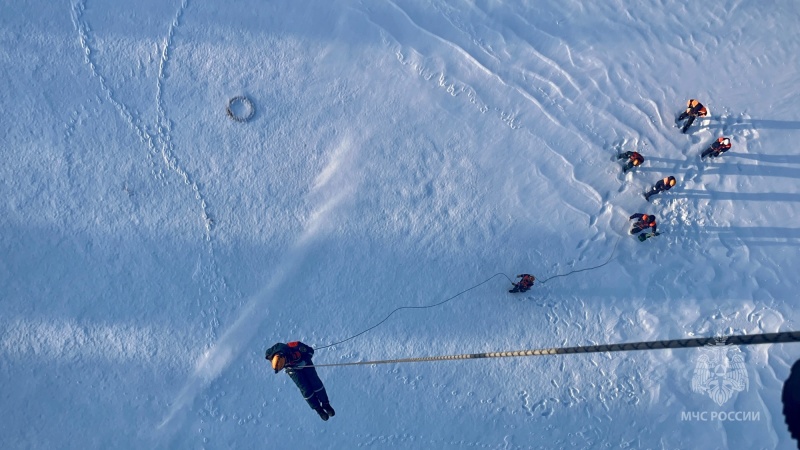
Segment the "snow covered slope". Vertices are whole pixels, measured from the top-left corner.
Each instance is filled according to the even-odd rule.
[[[779,393],[800,344],[741,347],[747,390],[731,392],[722,404],[691,388],[703,349],[501,359],[318,369],[338,414],[324,423],[306,404],[285,374],[275,375],[264,360],[264,349],[291,339],[322,347],[372,327],[397,307],[433,305],[499,274],[534,273],[540,280],[592,266],[512,296],[502,275],[434,309],[401,310],[376,329],[340,345],[318,350],[314,362],[327,363],[800,329],[800,4],[790,0],[763,2],[314,1],[6,2],[0,15],[0,448],[793,448],[783,422]],[[704,101],[713,117],[683,134],[673,125],[688,98]],[[627,234],[630,214],[641,212],[656,214],[662,235],[642,243]],[[257,112],[249,122],[238,123],[225,116],[228,100],[241,94],[252,100]],[[719,135],[730,136],[734,147],[724,157],[702,162],[698,155]],[[647,162],[624,176],[613,156],[619,150],[640,150]],[[679,185],[646,203],[641,192],[670,174]]]

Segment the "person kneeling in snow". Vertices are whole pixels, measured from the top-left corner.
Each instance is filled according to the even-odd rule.
[[[640,165],[644,162],[644,158],[641,154],[637,152],[627,151],[628,152],[621,153],[617,155],[617,159],[628,159],[627,163],[623,167],[623,173],[624,173],[631,169]]]
[[[729,138],[725,137],[720,137],[716,141],[712,143],[710,147],[705,150],[701,155],[701,159],[708,156],[715,157],[721,156],[725,152],[729,150],[732,146]]]
[[[651,228],[653,233],[657,232],[656,231],[656,216],[651,214],[650,215],[646,214],[637,213],[630,216],[628,220],[638,219],[637,223],[634,223],[629,233],[630,234],[636,234],[648,228]]]
[[[526,274],[521,274],[516,277],[522,279],[517,283],[511,283],[515,286],[512,290],[509,290],[510,293],[525,292],[529,290],[533,286],[535,279],[534,275]]]
[[[333,417],[336,413],[331,406],[324,386],[313,366],[312,357],[314,353],[313,348],[299,341],[285,343],[277,343],[266,351],[266,359],[271,361],[274,370],[276,374],[285,368],[287,373],[297,386],[310,407],[316,411],[323,420],[327,421],[329,417]]]

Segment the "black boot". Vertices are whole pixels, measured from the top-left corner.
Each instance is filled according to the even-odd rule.
[[[335,412],[333,408],[332,408],[330,404],[327,404],[322,407],[329,417],[331,417],[335,416]]]
[[[315,408],[315,410],[323,421],[327,421],[329,418],[329,414],[321,407],[317,407],[319,408]]]
[[[686,122],[682,128],[681,131],[684,133],[686,133],[688,129],[693,123],[694,122],[696,117],[694,116],[689,116],[688,120]]]

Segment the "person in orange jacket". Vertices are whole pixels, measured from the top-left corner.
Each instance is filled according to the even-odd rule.
[[[304,398],[312,409],[316,411],[322,420],[326,421],[335,415],[335,411],[331,406],[325,388],[314,367],[311,359],[314,353],[313,348],[299,341],[294,341],[287,344],[281,343],[276,343],[266,351],[266,359],[271,361],[272,367],[276,374],[284,369],[300,390]]]
[[[621,153],[617,155],[617,159],[628,159],[627,163],[623,167],[623,174],[634,167],[637,167],[643,163],[645,159],[641,154],[637,152],[627,151],[628,152]]]
[[[698,117],[706,117],[708,113],[707,109],[700,102],[695,99],[690,99],[687,103],[687,107],[685,111],[677,118],[678,122],[688,118],[688,119],[682,127],[681,130],[684,134],[695,120]]]
[[[723,136],[719,138],[708,147],[701,155],[701,159],[708,156],[715,157],[721,156],[725,152],[729,150],[732,146],[729,138]]]
[[[535,279],[534,275],[526,274],[521,274],[516,276],[521,280],[517,283],[512,283],[515,287],[509,291],[510,293],[525,292],[529,290],[533,286]]]

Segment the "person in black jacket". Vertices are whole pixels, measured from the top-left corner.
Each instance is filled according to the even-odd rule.
[[[645,198],[648,202],[650,197],[664,191],[671,189],[676,184],[676,180],[674,176],[670,176],[664,178],[656,183],[649,191],[644,194]]]
[[[798,447],[800,450],[800,359],[794,363],[790,371],[790,374],[784,384],[782,392],[783,414],[789,431],[792,437],[798,441]]]
[[[287,344],[277,343],[266,351],[266,359],[270,361],[276,374],[284,369],[297,386],[310,407],[316,411],[322,419],[326,421],[336,413],[331,406],[324,386],[313,366],[312,357],[314,353],[314,349],[298,340]]]
[[[732,146],[729,138],[725,137],[719,137],[716,141],[712,143],[710,147],[705,150],[701,155],[701,159],[707,157],[707,156],[716,157],[729,150]]]
[[[529,290],[533,286],[535,279],[534,275],[526,274],[521,274],[516,276],[521,280],[517,283],[512,283],[515,287],[509,291],[510,293],[525,292]]]
[[[656,216],[651,214],[645,214],[637,213],[630,216],[628,220],[638,219],[637,223],[634,223],[629,233],[630,234],[636,234],[648,228],[651,228],[653,233],[657,232]]]

